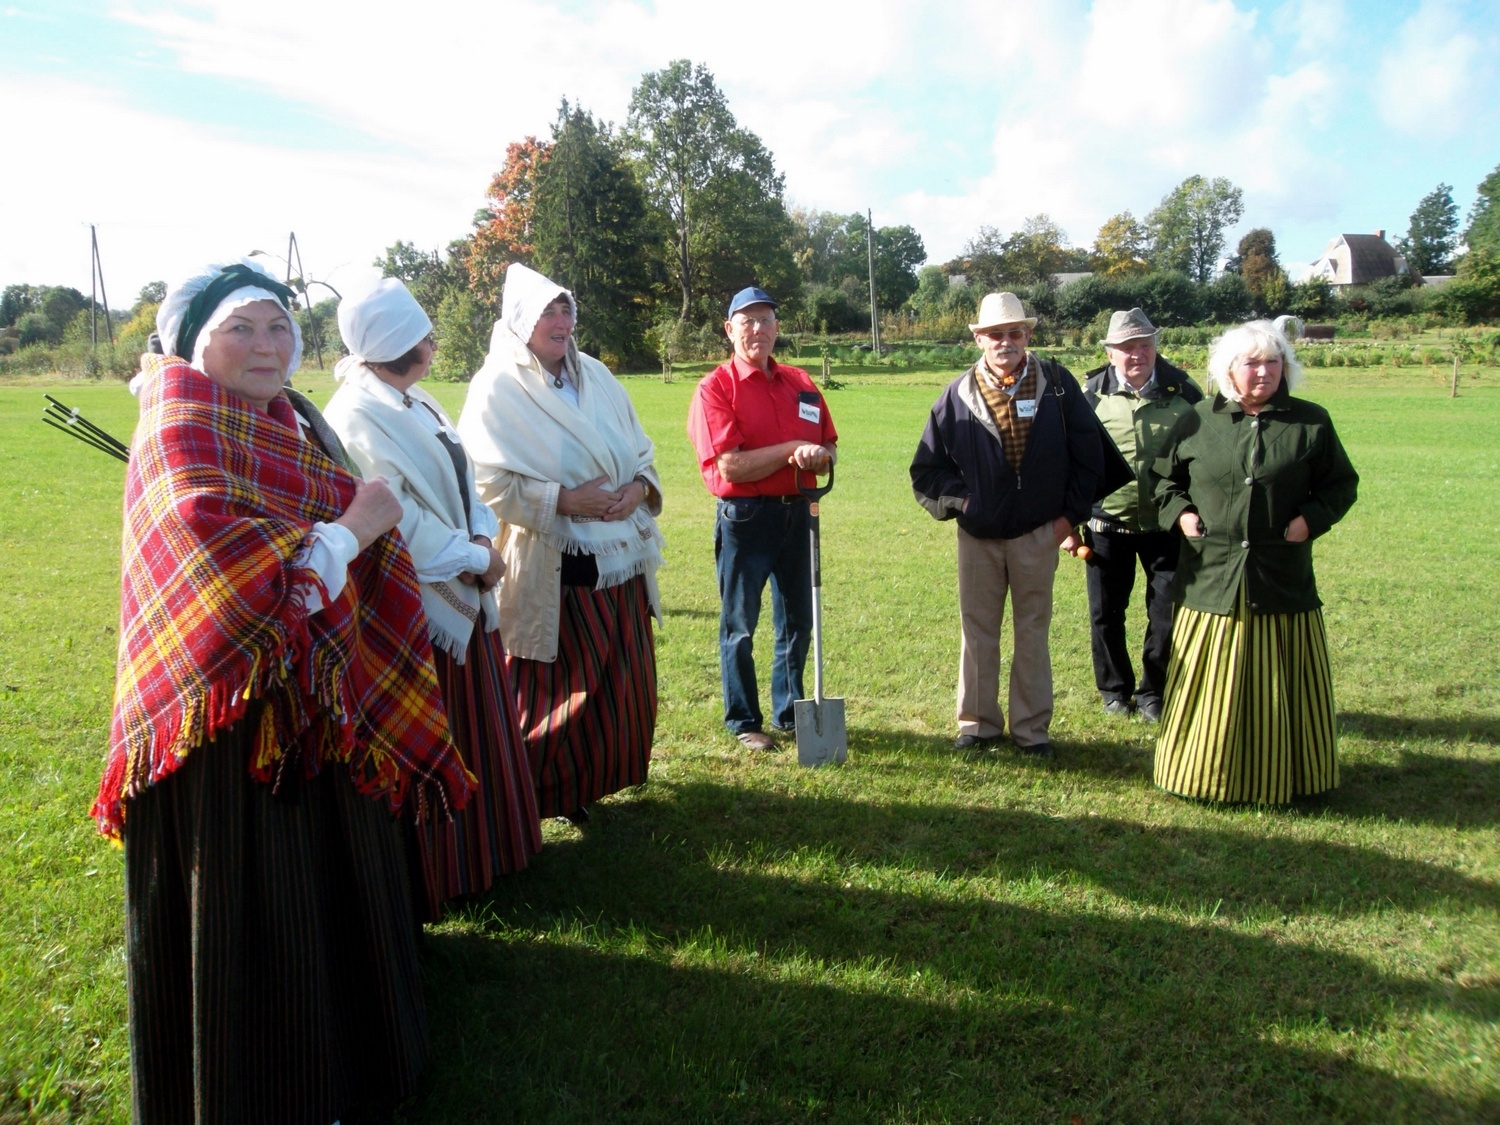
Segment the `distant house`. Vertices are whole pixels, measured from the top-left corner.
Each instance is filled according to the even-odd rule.
[[[1063,272],[1053,274],[1051,277],[1053,284],[1058,287],[1066,285],[1072,282],[1084,279],[1094,276],[1092,272]]]
[[[1311,264],[1309,277],[1323,277],[1336,287],[1362,285],[1393,276],[1404,275],[1409,272],[1406,260],[1385,240],[1385,230],[1379,230],[1372,234],[1341,234],[1330,240],[1319,259]]]

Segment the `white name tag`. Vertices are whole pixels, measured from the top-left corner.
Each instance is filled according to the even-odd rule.
[[[1015,400],[1015,405],[1017,417],[1022,418],[1034,418],[1037,407],[1037,400],[1033,399],[1027,400]]]
[[[809,403],[799,403],[799,417],[803,420],[816,424],[820,422],[821,412],[820,405]]]

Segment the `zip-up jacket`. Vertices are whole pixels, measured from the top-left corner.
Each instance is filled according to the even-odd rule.
[[[1090,371],[1085,378],[1084,395],[1104,430],[1134,472],[1134,480],[1101,499],[1093,508],[1093,517],[1112,527],[1127,532],[1153,532],[1161,530],[1148,470],[1163,450],[1167,438],[1179,418],[1203,399],[1203,392],[1186,372],[1158,356],[1156,361],[1152,397],[1145,398],[1126,392],[1123,382],[1111,363]]]
[[[1005,458],[1000,435],[977,386],[978,364],[949,385],[934,404],[909,471],[916,499],[935,519],[957,519],[962,530],[978,538],[1014,539],[1062,516],[1077,525],[1087,518],[1105,468],[1101,429],[1074,377],[1062,365],[1031,353],[1026,361],[1037,366],[1038,404],[1020,466],[1012,466]]]

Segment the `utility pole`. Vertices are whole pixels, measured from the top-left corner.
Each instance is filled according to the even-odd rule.
[[[97,312],[101,298],[105,313],[108,338],[112,346],[114,342],[111,316],[109,310],[102,272],[102,265],[99,251],[95,224],[90,223],[91,241],[91,347],[97,351]]]
[[[309,315],[309,323],[310,331],[319,369],[324,367],[320,328],[307,287],[307,283],[295,232],[290,232],[286,259],[287,271],[286,283],[290,286],[293,281],[293,262],[294,256],[296,261],[296,286],[300,291]]]
[[[876,358],[880,358],[881,352],[874,266],[873,229],[872,212],[867,209],[867,249],[869,277],[872,346]]]

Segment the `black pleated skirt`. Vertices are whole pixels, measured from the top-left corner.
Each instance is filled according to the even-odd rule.
[[[335,765],[279,796],[247,775],[255,714],[190,753],[180,770],[129,801],[124,836],[133,1119],[140,1125],[160,1123],[321,1125],[382,1117],[412,1089],[426,1053],[426,1024],[406,863],[397,823],[385,806],[357,793],[345,767]]]

